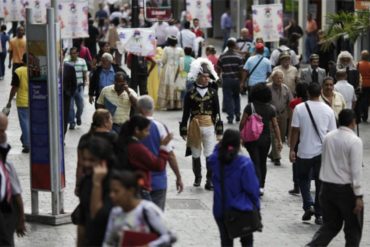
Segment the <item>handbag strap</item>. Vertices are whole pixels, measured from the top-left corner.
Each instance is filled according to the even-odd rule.
[[[305,105],[310,117],[312,123],[316,133],[319,138],[321,143],[322,143],[322,140],[316,124],[315,122],[309,106],[307,102],[305,102]]]
[[[262,54],[261,56],[262,56],[258,62],[252,69],[248,76],[250,77],[258,66],[263,59],[264,58]]]

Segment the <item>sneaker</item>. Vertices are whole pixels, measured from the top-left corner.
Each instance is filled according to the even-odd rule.
[[[70,130],[74,130],[75,128],[75,123],[70,123],[69,128]]]
[[[25,147],[22,149],[22,153],[29,153],[30,151],[31,150],[27,147]]]
[[[238,122],[240,122],[240,116],[236,116],[236,117],[235,121]]]
[[[260,188],[260,196],[263,196],[264,194],[264,188]]]
[[[302,217],[302,221],[308,221],[312,219],[310,218],[314,215],[314,211],[312,207],[309,207],[311,208],[307,209]]]
[[[201,183],[202,178],[200,177],[196,177],[193,184],[194,187],[198,187],[202,184]]]
[[[315,224],[320,225],[324,224],[323,223],[323,220],[321,216],[317,216],[315,220]]]
[[[82,124],[81,119],[82,118],[77,118],[77,122],[76,120],[78,126],[80,126]]]

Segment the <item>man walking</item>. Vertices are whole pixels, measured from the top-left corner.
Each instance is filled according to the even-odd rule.
[[[345,101],[345,108],[348,109],[354,109],[355,104],[357,99],[356,96],[354,88],[347,80],[347,75],[346,70],[340,69],[342,70],[337,70],[336,75],[337,82],[334,86],[334,91],[339,92],[343,97]]]
[[[22,58],[26,51],[26,37],[24,36],[25,32],[25,30],[23,26],[19,26],[17,29],[17,36],[13,38],[9,41],[9,64],[8,68],[10,69],[11,67],[11,63],[13,60],[12,74],[18,67],[22,66]]]
[[[240,120],[240,83],[243,64],[243,59],[240,55],[236,50],[237,48],[236,43],[234,39],[230,39],[227,43],[228,50],[220,56],[218,62],[217,66],[217,70],[221,75],[223,83],[223,94],[224,98],[223,100],[224,104],[227,114],[228,123],[232,125],[235,115],[235,119],[238,123]]]
[[[323,224],[314,236],[308,246],[327,246],[330,242],[340,231],[344,221],[345,246],[358,247],[361,239],[363,223],[363,194],[362,173],[363,151],[363,145],[362,141],[354,132],[356,125],[356,115],[354,111],[350,109],[344,109],[339,114],[339,129],[330,132],[324,139],[323,143],[322,162],[320,174],[320,178],[322,185],[320,195],[320,200],[323,216]]]
[[[12,79],[11,85],[12,87],[9,95],[9,99],[7,105],[9,109],[11,106],[11,102],[16,94],[16,103],[19,121],[21,129],[21,140],[23,148],[22,153],[29,153],[30,149],[30,134],[29,129],[30,131],[29,124],[29,93],[28,88],[29,90],[28,76],[27,59],[27,55],[23,53],[22,66],[17,68],[14,72]]]
[[[195,46],[196,38],[196,34],[191,31],[190,28],[191,23],[187,21],[184,25],[184,29],[179,32],[177,37],[178,43],[179,46],[184,49],[184,48],[188,47],[192,48],[193,52],[193,57],[195,57],[195,51],[196,53]]]
[[[166,126],[153,118],[154,108],[154,102],[152,98],[148,95],[140,96],[137,102],[137,111],[151,121],[149,132],[150,132],[149,136],[142,140],[142,142],[153,154],[157,156],[159,152],[161,140],[167,137],[166,136],[170,134]],[[167,173],[165,168],[163,171],[157,172],[151,172],[152,190],[150,193],[153,202],[164,211],[165,207],[166,195],[168,185],[167,184]],[[176,177],[176,186],[178,193],[182,192],[183,188],[183,184],[176,157],[174,152],[173,147],[171,143],[167,145],[167,149],[169,152],[169,164],[174,173]]]
[[[128,87],[128,76],[123,72],[117,72],[115,75],[115,84],[105,87],[102,91],[96,103],[97,108],[104,108],[108,110],[111,114],[113,118],[113,131],[119,134],[121,127],[130,117],[131,107],[136,107],[137,95],[134,90]]]
[[[77,88],[71,98],[71,102],[69,116],[69,125],[70,123],[69,129],[74,129],[77,121],[77,125],[82,125],[81,118],[83,112],[84,104],[84,98],[83,100],[84,92],[84,87],[87,80],[87,74],[88,68],[85,60],[79,57],[78,56],[78,50],[75,46],[70,49],[70,56],[64,61],[74,66],[76,74],[77,84]],[[76,103],[77,111],[75,112],[74,104]]]
[[[310,66],[306,68],[302,68],[300,78],[301,82],[303,82],[309,84],[312,82],[318,83],[322,86],[323,81],[324,77],[325,79],[326,73],[325,69],[319,67],[320,57],[316,54],[312,54],[310,57]]]
[[[223,35],[223,41],[224,41],[222,49],[223,50],[226,48],[228,40],[230,36],[231,30],[233,26],[232,19],[230,15],[230,9],[226,9],[226,11],[222,14],[221,18],[221,22],[220,24]]]
[[[331,108],[320,100],[321,86],[317,83],[311,83],[308,87],[309,100],[296,106],[293,113],[291,127],[290,154],[290,162],[296,162],[297,174],[303,202],[303,209],[305,212],[301,219],[304,221],[309,221],[314,214],[316,218],[315,223],[318,224],[322,224],[321,211],[319,200],[319,194],[321,183],[319,180],[319,173],[321,164],[322,142],[324,136],[330,131],[336,129],[336,125],[335,114]],[[315,181],[315,201],[311,198],[310,189],[311,181],[312,177]],[[298,151],[296,154],[295,147],[299,137]]]

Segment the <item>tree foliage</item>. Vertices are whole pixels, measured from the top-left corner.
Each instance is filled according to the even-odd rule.
[[[341,11],[333,14],[328,14],[327,18],[328,20],[328,27],[324,34],[323,47],[324,49],[330,46],[331,43],[342,37],[347,38],[353,43],[361,36],[366,34],[370,28],[370,11],[348,12]]]

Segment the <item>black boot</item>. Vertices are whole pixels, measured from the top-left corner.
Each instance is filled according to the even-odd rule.
[[[295,195],[299,195],[300,193],[300,189],[298,185],[296,184],[294,184],[294,188],[288,192],[290,193],[288,194]]]
[[[195,187],[199,187],[201,184],[202,177],[201,172],[201,159],[199,158],[192,158],[192,165],[193,171],[195,178],[193,185]]]
[[[206,158],[207,162],[207,167],[206,165],[207,170],[206,177],[205,189],[211,191],[213,190],[212,176],[212,172],[209,165],[208,160],[208,158]]]

